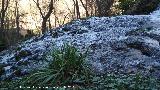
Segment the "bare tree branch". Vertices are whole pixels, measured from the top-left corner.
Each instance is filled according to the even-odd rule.
[[[33,0],[38,8],[40,13],[43,19],[44,17],[44,16],[41,9],[39,5],[39,0],[35,1],[36,0]]]
[[[86,17],[88,17],[89,16],[87,8],[87,4],[86,2],[86,7],[82,0],[79,1],[83,4],[82,5],[84,8],[86,12]],[[86,1],[87,3],[87,0]]]

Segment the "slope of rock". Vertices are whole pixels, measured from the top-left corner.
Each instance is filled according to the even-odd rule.
[[[101,73],[113,73],[111,72],[124,74],[133,73],[141,73],[144,75],[152,75],[160,78],[160,48],[159,44],[160,40],[160,29],[158,25],[160,24],[160,16],[158,16],[159,10],[158,10],[149,15],[127,15],[112,17],[92,17],[86,20],[76,20],[50,31],[39,37],[35,37],[22,43],[18,47],[7,50],[0,53],[0,73],[1,79],[15,79],[15,78],[26,74],[35,69],[43,68],[47,63],[45,63],[45,55],[54,49],[53,47],[61,47],[64,43],[68,43],[73,45],[78,48],[82,52],[89,48],[89,53],[86,59],[92,64],[94,72]]]

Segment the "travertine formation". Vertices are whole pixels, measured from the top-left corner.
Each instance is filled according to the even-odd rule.
[[[52,57],[46,57],[46,55],[55,48],[61,47],[64,43],[68,43],[78,48],[79,51],[83,52],[89,49],[89,53],[88,54],[87,59],[92,66],[94,71],[98,73],[117,73],[124,74],[141,73],[144,75],[152,75],[160,79],[160,48],[159,44],[160,40],[160,10],[158,10],[149,15],[127,15],[112,17],[92,17],[88,19],[84,20],[76,20],[55,29],[50,31],[43,35],[38,37],[34,37],[20,44],[16,47],[12,47],[8,50],[4,51],[0,54],[0,79],[15,79],[20,76],[24,75],[28,73],[32,70],[42,68],[46,65],[45,59],[52,59]]]

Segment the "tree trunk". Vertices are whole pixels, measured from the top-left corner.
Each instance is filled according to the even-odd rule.
[[[20,33],[19,20],[19,16],[20,18],[18,6],[18,2],[16,0],[16,9],[15,7],[16,11],[15,9],[16,13],[15,16],[16,14],[16,26],[17,30],[18,38],[20,38]]]
[[[1,19],[0,17],[1,21],[0,23],[1,25],[0,27],[1,33],[0,37],[1,36],[0,38],[4,38],[5,36],[5,29],[4,31],[5,27],[5,23],[4,25],[5,19],[5,14],[7,10],[9,2],[9,0],[2,0],[2,6],[0,14]],[[5,3],[5,1],[6,1],[6,2]]]
[[[76,17],[77,19],[80,18],[80,15],[78,2],[77,0],[73,0],[74,6],[74,13],[76,10]]]
[[[51,29],[52,28],[51,23],[51,19],[49,17],[49,29]]]
[[[42,25],[42,33],[46,33],[45,32],[47,28],[46,25],[47,27],[46,22],[47,24],[47,18],[43,18]]]
[[[48,19],[52,13],[54,8],[53,5],[54,1],[53,3],[53,0],[50,0],[49,6],[48,7],[49,9],[46,15],[45,16],[42,12],[42,8],[40,8],[39,4],[39,0],[37,0],[37,2],[34,0],[33,0],[36,4],[42,17],[43,21],[42,22],[42,27],[41,25],[42,29],[42,34],[45,33],[45,32],[47,29],[46,25],[47,26],[46,24]]]
[[[76,2],[73,0],[72,0],[74,5],[72,6],[74,6],[73,10],[74,18],[72,19],[75,19],[76,13],[75,14],[76,8]]]
[[[76,11],[77,19],[81,18],[80,17],[79,5],[77,0],[75,2]]]
[[[4,28],[4,24],[5,12],[5,8],[4,10],[5,6],[4,7],[5,3],[5,0],[2,0],[2,4],[1,15],[1,29],[3,34]]]

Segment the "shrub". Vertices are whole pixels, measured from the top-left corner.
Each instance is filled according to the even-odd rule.
[[[119,0],[120,4],[119,5],[120,10],[121,9],[123,14],[135,14],[133,15],[138,14],[136,15],[143,14],[148,14],[152,12],[158,7],[160,0]]]
[[[4,39],[0,39],[0,51],[1,51],[7,48],[6,41]]]
[[[137,0],[119,0],[120,4],[119,3],[119,8],[123,10],[123,11],[127,11],[129,8],[133,7],[133,6]]]

